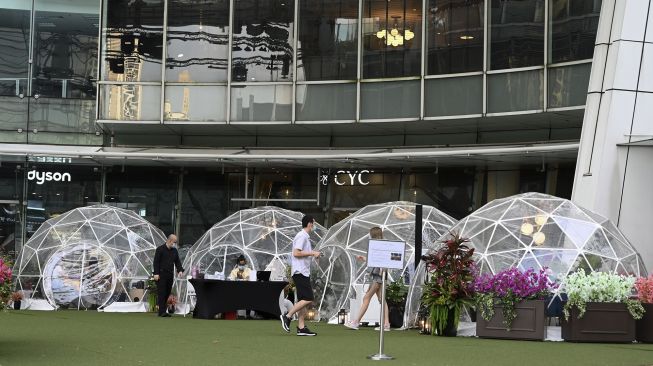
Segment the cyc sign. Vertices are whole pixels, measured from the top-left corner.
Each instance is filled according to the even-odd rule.
[[[358,170],[354,171],[344,170],[338,170],[333,176],[334,183],[339,186],[350,185],[360,185],[365,186],[370,184],[367,175],[374,172],[369,170]],[[322,175],[321,179],[322,185],[327,185],[329,176],[327,175]]]
[[[37,184],[42,185],[47,181],[64,182],[71,182],[71,177],[70,173],[48,172],[39,172],[35,170],[28,171],[28,180],[33,181],[35,179]]]

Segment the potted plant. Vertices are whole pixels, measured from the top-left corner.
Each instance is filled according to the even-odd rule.
[[[148,296],[148,302],[149,308],[151,312],[155,312],[158,310],[157,307],[157,284],[153,277],[149,277],[146,284],[146,289]]]
[[[638,300],[629,298],[632,293],[635,281],[634,277],[601,272],[593,272],[588,275],[582,269],[565,277],[563,281],[563,286],[568,298],[563,310],[564,316],[562,324],[562,338],[567,341],[578,342],[631,342],[635,340],[636,325],[635,320],[643,318],[644,309]]]
[[[23,298],[23,295],[21,291],[16,291],[11,294],[11,298],[13,303],[13,306],[14,310],[20,310],[21,308],[21,302]]]
[[[405,309],[405,305],[407,293],[407,287],[399,281],[395,281],[386,286],[386,299],[388,306],[390,324],[392,328],[399,328],[403,326],[403,318]]]
[[[645,312],[642,318],[636,321],[636,339],[640,342],[653,343],[653,273],[648,277],[642,277],[637,279],[635,283],[635,288],[637,292],[637,296],[643,307]]]
[[[452,233],[451,238],[442,242],[445,244],[437,250],[422,257],[425,263],[427,277],[422,296],[422,304],[429,312],[430,329],[434,335],[449,336],[455,336],[461,311],[464,306],[471,306],[473,302],[473,284],[475,269],[475,264],[472,258],[474,250],[463,243],[470,241]]]
[[[8,304],[12,291],[11,287],[12,283],[11,280],[12,276],[12,272],[11,268],[12,264],[8,257],[0,257],[0,309],[4,309]]]
[[[531,268],[525,271],[514,268],[510,268],[493,275],[488,274],[477,277],[474,284],[474,289],[477,303],[476,330],[476,335],[483,338],[496,338],[545,340],[545,298],[558,286],[549,280],[545,268],[537,272]]]
[[[170,295],[167,300],[166,304],[167,306],[167,310],[168,314],[174,314],[176,309],[177,299],[177,297],[173,295]]]

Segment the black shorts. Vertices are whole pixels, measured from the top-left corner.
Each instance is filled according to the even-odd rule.
[[[314,301],[313,290],[311,284],[310,278],[305,276],[301,274],[294,274],[292,277],[296,287],[297,296],[298,300]]]

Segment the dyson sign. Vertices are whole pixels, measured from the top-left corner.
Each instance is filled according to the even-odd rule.
[[[27,176],[28,180],[32,181],[36,181],[37,184],[40,185],[44,184],[46,181],[48,182],[52,181],[57,182],[71,182],[71,173],[49,172],[41,172],[34,170],[29,171]]]

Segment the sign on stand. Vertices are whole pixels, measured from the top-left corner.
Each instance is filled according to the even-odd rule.
[[[376,360],[393,360],[392,356],[383,353],[384,344],[385,312],[385,296],[387,269],[404,269],[406,243],[401,241],[370,239],[368,244],[367,261],[368,268],[380,268],[382,271],[382,295],[381,293],[382,302],[380,308],[380,317],[379,326],[380,330],[379,345],[379,352],[366,358]]]

